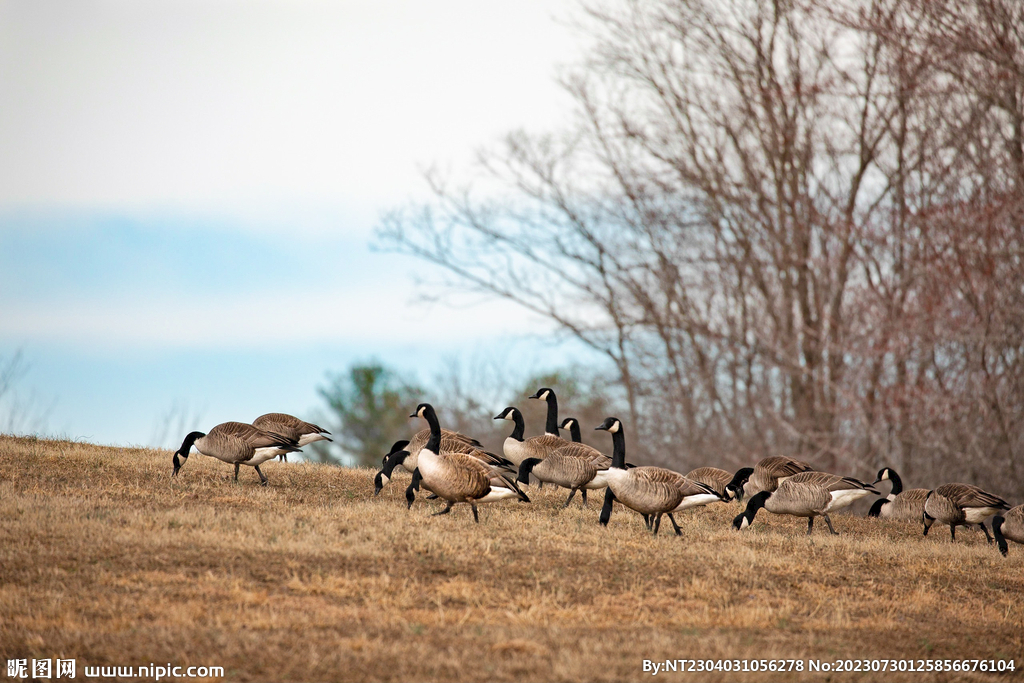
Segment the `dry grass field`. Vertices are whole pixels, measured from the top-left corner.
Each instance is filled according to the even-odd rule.
[[[923,539],[920,527],[840,515],[834,519],[841,536],[805,535],[805,521],[760,513],[752,529],[737,534],[729,525],[739,506],[718,505],[678,516],[686,536],[648,534],[637,516],[618,508],[608,529],[598,526],[599,496],[587,508],[560,509],[565,491],[532,491],[534,504],[504,503],[482,508],[479,526],[462,505],[446,516],[430,517],[437,504],[419,501],[407,512],[403,495],[405,477],[372,498],[372,471],[273,462],[263,466],[271,485],[262,489],[253,470],[243,467],[240,484],[226,479],[231,467],[195,454],[172,480],[171,451],[108,448],[79,443],[2,437],[0,452],[0,657],[77,659],[79,681],[83,665],[222,665],[231,681],[439,680],[608,681],[650,679],[642,659],[1016,658],[1014,674],[952,673],[667,673],[654,680],[1024,681],[1024,548],[1013,546],[1006,560],[975,531],[960,530],[955,546],[942,527]]]

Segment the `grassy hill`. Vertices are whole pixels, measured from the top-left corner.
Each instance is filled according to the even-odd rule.
[[[842,536],[805,536],[806,522],[761,512],[752,528],[737,534],[729,525],[739,506],[721,504],[678,516],[686,536],[677,539],[668,524],[653,538],[636,515],[618,507],[608,528],[598,526],[599,499],[561,511],[565,491],[530,491],[534,504],[505,503],[482,507],[479,526],[463,505],[445,517],[428,516],[438,505],[421,501],[405,510],[403,477],[373,499],[371,471],[273,462],[263,466],[271,485],[262,489],[253,470],[243,467],[240,484],[226,479],[232,467],[195,454],[172,480],[170,451],[99,447],[81,443],[1,437],[0,456],[0,657],[76,658],[79,680],[85,666],[162,664],[225,667],[227,680],[331,681],[336,680],[643,680],[642,660],[709,659],[1017,658],[1014,674],[914,673],[667,673],[661,680],[1024,680],[1024,548],[1015,545],[1005,560],[978,532],[960,530],[955,546],[940,526],[924,539],[920,527],[838,514],[833,521]]]

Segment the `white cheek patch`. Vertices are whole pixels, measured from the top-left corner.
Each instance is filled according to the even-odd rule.
[[[547,400],[550,394],[550,392],[544,391],[538,398],[542,400]]]
[[[740,525],[740,529],[743,529],[748,527],[749,525],[749,521],[747,517],[743,517]]]
[[[620,423],[617,421],[613,423],[613,424],[608,430],[609,432],[614,433],[618,432],[620,428]]]
[[[390,479],[387,475],[381,474],[381,479],[382,483],[386,485],[390,480]]]

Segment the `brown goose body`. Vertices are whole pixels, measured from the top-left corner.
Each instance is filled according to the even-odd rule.
[[[1008,552],[1007,539],[1024,545],[1024,505],[1019,505],[993,518],[993,532],[1001,553],[1006,556]]]
[[[921,522],[924,511],[924,505],[929,493],[928,489],[917,488],[903,491],[889,498],[876,501],[877,514],[872,516],[898,521]]]
[[[288,414],[278,413],[269,413],[256,418],[252,424],[257,428],[284,436],[293,441],[300,447],[316,441],[324,440],[331,441],[329,431],[315,424],[307,422]]]
[[[330,432],[319,426],[288,414],[280,413],[267,413],[255,419],[252,424],[262,430],[282,435],[301,447],[320,440],[332,441],[329,436]],[[280,459],[287,461],[287,454],[281,454]]]
[[[1010,506],[1006,501],[971,484],[959,483],[951,483],[940,486],[929,493],[924,503],[924,535],[927,535],[931,525],[936,521],[950,526],[951,540],[955,541],[955,527],[976,524],[981,527],[988,541],[993,542],[984,524],[985,520],[1003,510],[1007,510]]]
[[[830,511],[838,510],[868,495],[878,495],[878,491],[872,485],[854,478],[822,472],[812,471],[797,473],[786,480],[795,483],[807,483],[820,485],[830,493],[832,500]]]
[[[683,475],[688,479],[702,483],[712,488],[720,495],[724,497],[730,497],[725,487],[733,480],[734,475],[727,471],[714,467],[699,467]]]
[[[217,425],[207,433],[195,432],[190,433],[174,456],[174,476],[179,471],[182,461],[187,460],[189,451],[193,445],[200,453],[235,465],[235,480],[241,464],[254,467],[261,480],[261,484],[266,485],[267,480],[259,468],[259,465],[281,454],[300,451],[294,442],[281,435],[271,432],[264,431],[250,424],[235,422],[226,422]]]
[[[833,504],[833,497],[830,491],[823,485],[811,482],[796,482],[786,480],[781,482],[773,492],[762,491],[752,496],[745,511],[734,519],[733,526],[739,530],[747,527],[752,523],[757,512],[761,507],[775,514],[808,518],[808,534],[812,533],[814,517],[820,516],[824,518],[831,533],[836,534],[828,514]]]
[[[540,460],[544,459],[553,452],[572,443],[552,434],[545,434],[525,439],[525,423],[521,411],[514,407],[509,406],[493,419],[504,419],[514,421],[513,432],[504,440],[503,451],[506,458],[518,467],[527,459],[535,458]]]
[[[813,467],[804,462],[783,456],[771,456],[761,460],[756,464],[750,477],[744,486],[745,495],[751,496],[762,491],[772,492],[776,490],[780,482],[802,472],[813,471]]]

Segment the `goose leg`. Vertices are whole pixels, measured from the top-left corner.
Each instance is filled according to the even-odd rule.
[[[807,535],[811,535],[813,528],[814,517],[810,516],[809,518],[808,516],[808,526]]]
[[[955,542],[955,526],[954,524],[950,524],[951,536],[951,542]]]
[[[234,481],[238,482],[239,470],[240,466],[239,463],[235,463],[234,466]]]
[[[470,503],[475,523],[479,523],[478,513],[478,509],[474,503]]]
[[[453,505],[453,501],[447,501],[446,507],[440,511],[432,514],[431,516],[435,516],[442,515],[450,513]],[[476,509],[474,505],[474,516],[476,513]]]
[[[583,488],[580,492],[581,492],[581,496],[584,507],[588,507],[587,493],[587,489]]]
[[[829,515],[823,515],[826,522],[832,535],[840,535],[835,530],[831,522]]]
[[[676,536],[682,536],[682,532],[680,526],[676,522],[672,514],[673,513],[668,513],[668,516],[673,525]]]
[[[426,500],[436,500],[440,497],[436,494],[432,493],[427,496],[426,495]]]
[[[569,505],[577,490],[578,489],[572,488],[571,487],[570,492],[570,493],[563,507],[563,508],[567,508]]]
[[[989,533],[989,532],[984,523],[980,523],[979,526],[984,533],[987,541],[990,545],[993,541],[993,540]]]
[[[260,486],[267,486],[269,480],[265,476],[261,471],[257,464],[254,468],[256,472],[259,476],[261,481]],[[237,464],[236,467],[237,469]]]
[[[643,514],[642,516],[645,522],[645,526],[648,531],[653,530],[653,525],[654,519],[653,515]]]
[[[606,491],[605,498],[598,522],[603,526],[607,526],[608,522],[609,522],[615,498],[611,488],[607,488]]]
[[[659,513],[655,518],[653,529],[653,535],[657,535],[660,528],[660,524],[662,516],[662,513]]]

